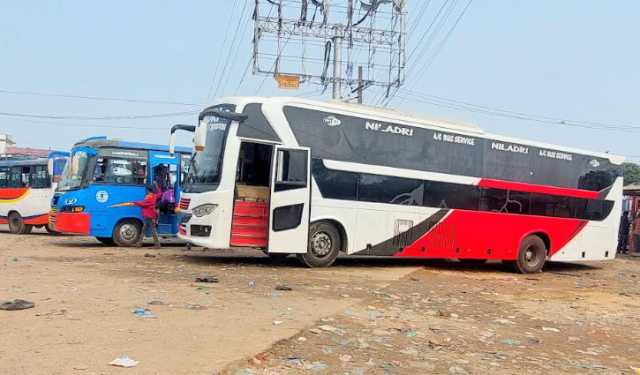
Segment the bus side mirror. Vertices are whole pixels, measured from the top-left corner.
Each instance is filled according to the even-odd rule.
[[[175,152],[176,134],[177,130],[184,130],[189,132],[193,132],[196,130],[196,126],[190,125],[177,124],[172,126],[170,134],[169,151],[172,156]]]
[[[199,125],[198,126],[195,131],[194,143],[194,147],[195,151],[202,151],[204,150],[206,145],[207,129],[207,123],[203,123]]]
[[[169,152],[172,156],[175,152],[176,135],[175,132],[172,132],[170,136],[169,151]]]

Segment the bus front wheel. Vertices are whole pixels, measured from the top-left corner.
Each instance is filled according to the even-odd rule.
[[[11,212],[8,218],[10,232],[14,234],[29,234],[32,230],[32,225],[25,224],[23,219],[20,214],[16,212]]]
[[[547,249],[544,241],[537,235],[529,235],[521,242],[516,261],[511,262],[511,266],[519,273],[526,274],[536,273],[541,271],[546,261]]]
[[[115,243],[119,246],[124,247],[131,247],[137,245],[141,239],[142,233],[142,227],[140,223],[134,220],[125,220],[118,223],[113,233],[113,239]]]
[[[297,255],[298,259],[306,266],[311,268],[318,267],[328,267],[332,265],[340,252],[341,246],[341,238],[338,229],[332,224],[325,222],[318,222],[310,225],[309,231],[308,248],[307,253]]]

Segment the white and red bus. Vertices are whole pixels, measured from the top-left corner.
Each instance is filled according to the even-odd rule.
[[[546,261],[581,261],[614,259],[623,197],[622,157],[489,134],[472,125],[420,118],[377,108],[333,102],[329,103],[292,98],[264,98],[242,97],[226,99],[202,111],[195,132],[195,148],[180,204],[184,215],[178,236],[196,245],[210,248],[257,247],[271,255],[296,254],[305,265],[315,267],[332,265],[338,254],[427,258],[450,258],[479,261],[491,259],[509,262],[521,273],[539,272]]]
[[[65,152],[51,151],[48,157],[0,160],[0,224],[8,224],[10,232],[16,234],[26,234],[31,232],[33,227],[41,228],[45,227],[48,231],[52,231],[48,224],[48,216],[52,197],[69,154]]]

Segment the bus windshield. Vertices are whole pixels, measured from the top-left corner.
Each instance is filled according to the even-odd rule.
[[[194,152],[189,165],[189,171],[186,179],[184,183],[184,191],[193,193],[214,190],[219,182],[224,151],[225,139],[230,121],[226,119],[213,115],[203,116],[199,126],[207,126],[207,133],[205,147],[204,151],[198,151]]]
[[[76,151],[71,157],[69,161],[65,166],[62,173],[60,181],[57,187],[57,191],[67,191],[80,188],[83,182],[87,170],[88,162],[90,157],[86,151]]]

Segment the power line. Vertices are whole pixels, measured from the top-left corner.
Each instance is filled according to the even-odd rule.
[[[20,118],[47,119],[54,120],[111,120],[125,120],[148,119],[158,118],[177,117],[191,115],[199,113],[199,111],[184,111],[182,112],[159,113],[153,114],[116,115],[100,116],[63,115],[41,114],[8,112],[0,112],[0,116]]]
[[[231,27],[231,23],[233,18],[232,16],[238,4],[238,0],[234,0],[233,6],[227,23],[227,27],[225,29],[225,34],[223,42],[221,46],[221,51],[225,48],[228,37],[229,31]],[[218,59],[214,73],[211,80],[211,84],[208,91],[206,99],[209,100],[213,91],[220,66],[222,60]],[[228,54],[227,57],[228,60]]]
[[[548,124],[599,130],[610,130],[626,132],[633,132],[640,131],[640,126],[587,121],[574,120],[521,112],[499,108],[494,108],[475,104],[463,101],[436,96],[417,93],[409,90],[401,90],[403,94],[409,95],[408,98],[401,94],[402,98],[416,100],[422,103],[430,104],[436,106],[460,111],[464,111],[514,119]]]
[[[54,97],[72,99],[76,99],[98,101],[126,102],[129,103],[154,104],[190,106],[203,106],[199,103],[192,103],[160,100],[138,99],[129,98],[109,97],[96,96],[76,95],[53,93],[49,93],[30,91],[20,91],[4,89],[0,89],[0,94],[48,97]]]
[[[229,50],[229,54],[226,55],[225,62],[221,73],[218,78],[218,84],[215,89],[213,97],[216,97],[224,79],[225,79],[225,76],[229,62],[231,59],[231,55],[234,51],[234,47],[242,22],[242,16],[245,12],[247,5],[247,1],[244,1],[243,7],[240,12],[238,22],[236,26]]]
[[[437,47],[434,53],[428,61],[424,68],[420,70],[419,76],[422,76],[427,69],[431,66],[455,30],[466,13],[471,4],[474,0],[469,0],[467,4],[445,36]]]
[[[13,121],[17,121],[24,122],[37,125],[46,125],[51,128],[56,127],[84,128],[89,129],[125,129],[132,130],[155,131],[161,131],[165,132],[169,131],[165,128],[139,127],[134,126],[104,125],[89,125],[68,123],[54,122],[50,122],[21,118],[8,117],[0,116],[2,118],[10,119]]]

